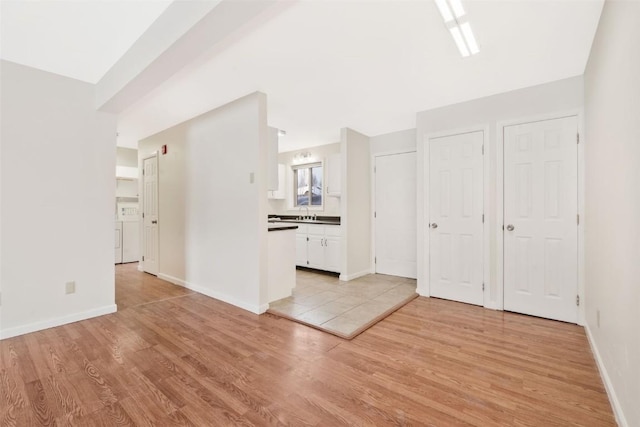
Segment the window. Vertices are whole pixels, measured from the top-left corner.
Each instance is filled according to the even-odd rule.
[[[321,207],[323,202],[323,167],[321,163],[309,164],[294,166],[294,193],[296,196],[294,199],[294,207],[305,206],[316,206]]]

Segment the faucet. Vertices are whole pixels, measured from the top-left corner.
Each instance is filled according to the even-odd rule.
[[[307,206],[301,206],[299,209],[300,213],[304,207],[306,210],[307,215],[305,216],[300,215],[299,218],[302,220],[307,219],[309,216],[309,210]]]

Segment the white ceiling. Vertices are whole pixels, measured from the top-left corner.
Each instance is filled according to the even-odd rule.
[[[37,1],[15,0],[0,0],[0,10],[2,18],[0,28],[0,54],[3,59],[92,83],[97,83],[112,66],[168,6],[173,0],[44,0]]]
[[[479,54],[468,58],[461,58],[432,0],[396,1],[329,1],[313,0],[289,3],[270,19],[243,31],[243,36],[221,51],[212,51],[184,69],[119,116],[119,145],[135,147],[138,140],[257,90],[268,94],[269,125],[287,130],[287,137],[281,138],[280,151],[337,142],[340,128],[349,127],[372,136],[415,127],[415,114],[419,111],[582,74],[584,70],[604,0],[520,0],[500,1],[462,0],[481,49]],[[74,59],[67,59],[64,65],[74,69]],[[68,34],[62,47],[73,46]],[[29,65],[41,68],[35,59]],[[75,35],[91,32],[86,28]]]

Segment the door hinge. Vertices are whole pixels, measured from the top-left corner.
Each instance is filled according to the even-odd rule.
[[[484,145],[482,145],[482,150],[481,148],[482,154],[483,156],[484,154]]]
[[[307,261],[307,265],[309,265],[309,261]]]
[[[576,305],[579,306],[580,304],[580,297],[578,294],[576,297]]]
[[[485,216],[486,215],[482,214],[482,223],[486,222],[485,221]]]
[[[378,212],[374,211],[374,218],[377,218],[377,213]]]
[[[484,292],[485,288],[485,283],[482,283],[482,289]]]
[[[580,218],[578,213],[576,216],[577,225],[581,224],[580,223]]]
[[[142,216],[143,220],[144,219],[145,215],[143,211]]]
[[[377,257],[374,257],[374,264],[377,264]]]
[[[307,236],[306,241],[309,241],[309,237],[308,238]]]
[[[142,261],[146,260],[145,259],[144,255],[143,257],[142,255]]]
[[[580,136],[578,132],[576,136],[577,142],[578,145],[580,142]]]

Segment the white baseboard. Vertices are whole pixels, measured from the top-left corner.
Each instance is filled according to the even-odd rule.
[[[339,279],[339,280],[344,281],[349,281],[370,274],[372,274],[372,270],[368,269],[359,272],[347,275],[343,274],[340,274]]]
[[[268,308],[268,304],[259,305],[251,304],[239,300],[226,294],[218,292],[196,284],[171,276],[165,274],[159,273],[157,277],[168,282],[181,286],[199,293],[235,306],[242,309],[249,311],[255,314],[263,314]]]
[[[172,276],[161,273],[160,272],[157,276],[158,278],[183,287],[187,288],[187,286],[186,282],[180,279],[176,278]]]
[[[422,287],[417,287],[416,292],[419,296],[426,297],[430,297],[430,294],[427,289],[421,288]]]
[[[138,267],[137,265],[137,270],[141,272],[144,272],[143,266],[139,263]]]
[[[590,345],[599,371],[609,398],[617,422],[620,427],[629,427],[614,388],[607,370],[602,359],[599,351],[589,327],[587,323],[584,327]]]
[[[99,316],[113,313],[117,311],[117,306],[114,304],[106,306],[55,318],[6,329],[0,331],[0,339],[5,339],[34,332],[75,322],[88,319]]]

